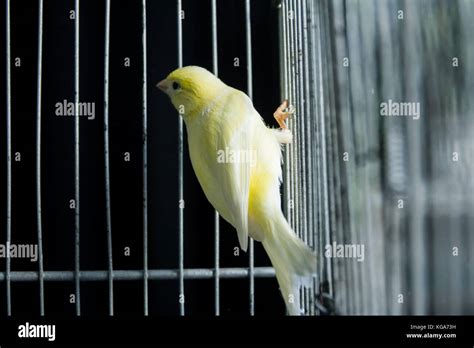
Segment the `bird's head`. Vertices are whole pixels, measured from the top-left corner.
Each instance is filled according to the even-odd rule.
[[[163,80],[158,83],[157,87],[169,96],[173,105],[185,118],[203,109],[213,101],[225,84],[209,71],[203,68],[196,66],[189,66],[177,69],[172,72]]]

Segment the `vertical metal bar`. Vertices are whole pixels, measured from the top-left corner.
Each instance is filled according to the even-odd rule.
[[[312,141],[311,122],[316,120],[315,118],[311,118],[311,112],[310,108],[311,104],[311,99],[309,81],[309,65],[315,63],[310,61],[308,38],[307,3],[305,0],[303,3],[302,15],[303,27],[303,56],[305,60],[303,64],[304,70],[304,76],[305,114],[306,114],[304,122],[306,151],[303,155],[307,162],[307,169],[305,173],[307,177],[307,186],[305,190],[307,197],[306,207],[308,215],[307,222],[306,242],[315,250],[315,242],[313,238],[313,232],[316,227],[314,223],[313,208],[314,207],[313,203],[316,196],[313,192],[314,187],[312,175],[315,164],[312,159]],[[314,316],[314,287],[312,286],[309,290],[309,314]]]
[[[298,153],[299,146],[298,145],[300,139],[299,132],[299,122],[300,116],[298,88],[298,83],[297,78],[299,74],[298,67],[298,59],[299,59],[297,43],[297,17],[296,0],[291,0],[292,19],[291,24],[291,40],[293,60],[292,62],[294,73],[291,77],[293,81],[292,90],[293,99],[292,97],[294,107],[296,108],[297,114],[292,120],[292,130],[295,135],[294,142],[292,149],[293,158],[292,159],[293,181],[294,217],[294,228],[297,235],[300,236],[301,231],[300,227],[299,210],[300,206],[299,202],[298,187],[299,182],[298,171],[299,168]]]
[[[297,222],[296,217],[297,206],[295,203],[296,182],[295,153],[295,145],[299,137],[298,130],[295,126],[295,117],[288,119],[288,128],[292,130],[293,136],[293,143],[289,148],[289,171],[290,175],[289,186],[291,204],[290,217],[289,223],[297,234],[298,232],[296,222]],[[289,21],[288,26],[288,44],[290,64],[288,83],[289,81],[289,104],[293,106],[296,100],[295,93],[295,83],[294,78],[296,74],[295,65],[295,54],[294,39],[293,41],[295,15],[292,1],[288,1],[288,17]],[[299,110],[295,111],[299,113]]]
[[[213,68],[213,72],[217,77],[218,75],[218,58],[217,51],[218,47],[217,36],[217,13],[216,0],[211,0],[212,24],[212,56]]]
[[[6,95],[7,101],[6,116],[7,120],[6,124],[7,140],[7,210],[6,233],[6,242],[8,245],[11,241],[11,203],[12,199],[11,192],[12,181],[11,168],[11,153],[12,155],[11,146],[11,58],[10,27],[10,0],[6,0],[6,72],[7,78]],[[8,256],[6,259],[6,286],[7,308],[7,315],[11,317],[11,282],[10,284],[11,276],[10,272],[11,264],[11,260]]]
[[[286,4],[283,0],[280,5],[281,18],[280,23],[280,45],[282,53],[281,54],[283,58],[281,62],[281,70],[280,74],[284,77],[280,81],[281,87],[282,100],[288,99],[288,65],[287,44],[286,40],[287,34],[287,13]],[[290,210],[289,195],[289,187],[288,183],[289,179],[289,146],[287,143],[284,147],[284,164],[283,173],[284,177],[283,196],[285,200],[283,205],[285,212],[287,220],[289,219]]]
[[[299,194],[301,204],[300,209],[301,229],[302,227],[301,235],[304,242],[308,245],[308,222],[307,213],[308,209],[307,202],[307,185],[306,168],[307,156],[305,155],[307,142],[306,135],[305,121],[307,116],[305,108],[307,101],[307,97],[304,91],[304,78],[303,74],[304,70],[304,65],[305,53],[303,49],[303,28],[302,5],[304,1],[297,3],[298,43],[298,55],[299,73],[298,75],[300,112],[299,123],[300,132],[299,153],[299,163],[300,190]],[[309,314],[308,289],[302,286],[303,301],[302,305],[305,315]]]
[[[316,228],[314,232],[314,240],[319,244],[317,249],[319,254],[319,277],[314,283],[316,294],[320,293],[322,283],[325,278],[326,260],[328,259],[323,258],[324,252],[324,245],[330,242],[325,239],[324,228],[323,205],[322,158],[321,119],[324,115],[322,105],[324,102],[320,93],[322,78],[319,74],[322,58],[320,52],[321,21],[318,15],[319,11],[319,5],[317,9],[315,2],[310,2],[310,14],[312,19],[311,42],[311,51],[312,61],[315,62],[311,72],[312,84],[313,113],[317,116],[313,125],[312,131],[315,136],[314,153],[314,162],[317,163],[317,169],[314,175],[314,179],[317,189],[316,209],[317,221]]]
[[[42,56],[43,34],[43,0],[38,0],[39,9],[38,20],[38,49],[37,72],[37,106],[36,131],[37,129],[36,138],[36,194],[37,216],[38,259],[39,275],[40,305],[40,315],[44,317],[44,279],[43,258],[42,235],[42,212],[41,197],[42,199],[41,190],[41,122],[42,116],[41,112],[42,100]]]
[[[292,100],[291,95],[291,87],[292,83],[291,78],[292,74],[291,67],[291,52],[289,35],[290,29],[290,9],[289,2],[285,1],[283,10],[284,12],[284,31],[285,35],[284,38],[285,44],[286,66],[285,72],[286,76],[285,90],[286,98],[288,101],[288,105],[291,105]],[[292,223],[293,219],[292,216],[293,212],[292,195],[292,190],[291,183],[292,179],[291,164],[291,155],[292,145],[288,144],[286,149],[285,158],[286,163],[285,168],[286,183],[285,188],[287,204],[287,220],[292,227]],[[289,118],[287,122],[289,129],[291,124],[291,119]],[[293,139],[295,138],[293,135]]]
[[[293,82],[292,77],[294,73],[292,64],[293,60],[291,44],[291,23],[293,16],[290,2],[286,0],[286,35],[285,37],[287,53],[286,51],[287,59],[287,81],[286,89],[289,108],[293,102],[292,90]],[[293,152],[293,144],[289,144],[287,147],[287,169],[286,167],[287,175],[287,185],[288,216],[287,218],[289,223],[293,229],[294,213],[293,182],[293,172],[292,168]],[[293,143],[296,138],[293,128],[293,119],[289,118],[287,122],[288,127],[293,131]]]
[[[281,92],[283,95],[283,99],[288,99],[289,105],[293,105],[294,98],[292,94],[292,87],[294,83],[293,79],[294,75],[291,71],[293,59],[291,45],[290,21],[294,21],[294,14],[288,1],[282,1],[280,9],[281,11],[281,32],[280,37],[282,49],[281,55],[283,59],[281,68],[282,80]],[[286,207],[286,217],[292,227],[297,232],[294,223],[294,215],[295,211],[294,202],[294,191],[292,187],[294,171],[292,166],[294,162],[294,158],[293,151],[294,145],[290,144],[287,144],[285,150],[284,173],[285,178],[284,183],[284,195],[286,202],[284,206]],[[294,120],[288,120],[288,126],[294,133]],[[296,296],[300,295],[294,294]]]
[[[214,264],[214,274],[215,296],[215,315],[218,316],[220,315],[220,277],[219,270],[220,252],[219,247],[220,243],[219,239],[220,235],[219,214],[216,209],[215,214],[215,219],[214,223],[215,227],[215,242],[214,251],[215,255]],[[217,49],[218,45],[217,38],[217,21],[216,4],[216,0],[211,0],[212,24],[212,49],[213,71],[216,76],[218,76],[218,62]]]
[[[313,187],[311,172],[313,164],[311,156],[312,150],[311,146],[312,142],[312,134],[310,130],[311,122],[311,115],[310,108],[311,102],[310,98],[309,75],[309,65],[315,62],[310,61],[308,41],[308,33],[307,2],[304,0],[302,9],[303,41],[303,60],[304,58],[303,66],[304,96],[305,96],[304,103],[304,108],[305,116],[304,120],[305,140],[306,150],[304,155],[307,161],[307,170],[305,174],[307,177],[307,184],[308,190],[305,194],[309,195],[306,200],[312,200],[311,192]],[[311,232],[313,229],[313,205],[309,202],[307,202],[308,223],[307,228],[308,228],[307,235],[307,243],[312,246],[313,241],[312,238],[313,236]]]
[[[288,179],[287,183],[289,196],[288,195],[289,205],[289,211],[288,220],[295,233],[297,234],[295,212],[295,170],[294,166],[295,162],[295,144],[298,138],[298,131],[295,126],[294,118],[290,118],[288,121],[288,128],[293,132],[293,143],[288,146],[288,159],[287,163]],[[295,58],[294,53],[293,29],[294,19],[294,12],[291,0],[287,1],[287,33],[286,40],[287,42],[288,70],[287,82],[288,86],[288,102],[289,106],[293,106],[296,99],[294,95]],[[295,298],[299,298],[299,294],[293,294]]]
[[[301,233],[302,233],[301,225],[302,221],[300,217],[301,206],[300,201],[300,191],[299,187],[300,181],[300,173],[299,169],[300,165],[299,157],[300,143],[301,138],[299,125],[301,116],[300,102],[301,98],[299,94],[299,59],[300,57],[298,49],[298,20],[297,1],[293,0],[291,2],[292,14],[291,29],[292,27],[291,43],[293,48],[292,52],[293,56],[293,64],[295,73],[292,77],[293,83],[293,87],[292,92],[293,96],[292,100],[297,112],[291,123],[292,127],[291,128],[295,136],[292,148],[293,158],[292,156],[293,186],[294,214],[294,230],[298,237],[302,237]],[[293,295],[298,298],[297,305],[301,306],[297,309],[301,310],[302,298],[302,294],[301,289],[297,289],[297,293]]]
[[[144,315],[148,317],[148,277],[149,279],[148,270],[148,193],[148,184],[147,180],[148,176],[147,165],[147,54],[146,9],[146,0],[142,0],[142,59],[143,71],[142,82],[142,116],[143,120],[142,127],[142,140],[143,182],[143,264],[144,272],[143,270],[144,282]]]
[[[112,237],[111,207],[110,190],[110,184],[109,143],[109,63],[110,41],[110,0],[106,0],[105,27],[105,41],[104,64],[104,144],[105,180],[105,186],[106,218],[107,239],[108,259],[108,276],[109,298],[109,315],[114,316],[114,301],[113,270],[113,260]]]
[[[309,86],[307,89],[308,69],[309,61],[307,45],[307,29],[306,6],[306,1],[303,1],[300,9],[301,13],[301,34],[302,56],[301,83],[302,95],[304,96],[303,101],[303,111],[305,116],[302,120],[303,148],[302,150],[304,181],[303,195],[304,207],[305,237],[305,241],[308,246],[312,247],[312,234],[310,233],[312,225],[311,203],[312,197],[310,194],[312,188],[311,175],[311,159],[310,155],[311,145],[311,139],[309,129],[310,125],[309,121],[310,117],[309,110],[310,101],[309,92]],[[307,314],[312,315],[311,311],[313,307],[312,293],[311,286],[305,289]]]
[[[220,263],[219,265],[220,259],[220,252],[219,248],[220,242],[220,231],[219,218],[219,214],[216,209],[215,214],[215,251],[214,270],[214,274],[215,296],[215,315],[218,316],[220,315]]]
[[[300,180],[298,186],[299,190],[298,194],[300,207],[299,221],[301,238],[308,244],[308,222],[307,213],[308,209],[307,200],[307,190],[306,163],[308,159],[306,155],[306,145],[307,143],[305,121],[307,117],[306,109],[307,99],[304,89],[304,65],[306,59],[303,44],[303,21],[302,6],[304,2],[297,2],[297,10],[296,19],[297,27],[298,67],[298,90],[299,116],[297,119],[300,134],[298,144],[298,156],[299,176]],[[306,288],[302,288],[302,302],[305,314],[309,314],[308,292]]]
[[[330,219],[329,214],[329,204],[328,200],[329,196],[327,182],[328,184],[328,174],[326,136],[326,123],[325,125],[326,109],[324,102],[325,98],[323,86],[324,85],[322,57],[322,50],[321,39],[318,39],[318,58],[320,62],[318,66],[319,83],[318,81],[319,91],[318,91],[320,102],[320,113],[321,117],[320,128],[321,150],[321,165],[322,183],[323,195],[322,193],[323,200],[322,215],[324,230],[324,239],[329,243],[331,239],[329,224]],[[332,266],[331,259],[326,258],[326,273],[329,278],[332,273]],[[333,296],[332,282],[329,282],[328,289],[329,296]],[[321,20],[322,11],[319,11],[319,17]],[[319,33],[321,38],[321,30]],[[321,10],[321,7],[317,8]]]
[[[253,98],[252,73],[252,66],[251,33],[251,23],[250,4],[250,0],[246,0],[245,3],[246,32],[246,50],[247,72],[247,91],[248,95],[251,99]],[[255,289],[254,266],[254,246],[253,239],[250,239],[249,244],[249,274],[250,284],[249,288],[250,306],[250,314],[252,317],[255,313],[254,296]]]
[[[316,28],[316,19],[314,15],[314,4],[308,1],[306,14],[309,28],[308,33],[308,58],[311,63],[305,67],[309,69],[307,79],[308,88],[309,108],[308,114],[312,116],[308,126],[307,131],[311,136],[311,141],[309,145],[311,159],[310,170],[311,170],[310,177],[312,184],[310,192],[311,198],[311,208],[314,215],[310,218],[312,229],[312,243],[313,249],[317,254],[321,245],[318,245],[319,239],[319,229],[320,217],[318,212],[320,193],[318,182],[320,168],[318,158],[318,133],[317,124],[319,117],[317,108],[316,91],[316,86],[315,70],[317,67],[318,61],[315,54],[314,47]],[[316,294],[318,293],[319,281],[321,275],[322,263],[319,256],[317,262],[317,266],[319,271],[317,276],[314,280],[312,294],[314,307],[312,314],[320,314],[316,305]]]
[[[247,71],[247,91],[248,95],[252,100],[253,96],[253,90],[252,77],[253,79],[252,70],[252,45],[251,23],[250,0],[245,0],[245,7],[246,29],[246,49]]]
[[[178,182],[179,190],[179,239],[179,299],[180,315],[184,316],[185,312],[184,281],[184,250],[183,246],[184,232],[184,189],[183,166],[183,119],[181,114],[178,120],[178,168],[179,184]],[[177,23],[178,45],[178,66],[180,69],[183,65],[183,56],[182,33],[182,19],[181,15],[182,11],[182,0],[177,0]]]
[[[76,315],[81,316],[80,297],[80,165],[80,148],[79,133],[80,117],[78,113],[79,95],[79,66],[80,62],[79,57],[79,44],[80,46],[79,37],[79,0],[75,0],[75,13],[76,17],[75,22],[74,61],[74,88],[75,112],[76,112],[75,119],[75,132],[74,136],[75,146],[75,291]]]

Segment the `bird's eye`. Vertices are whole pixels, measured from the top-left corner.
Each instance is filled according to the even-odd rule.
[[[180,88],[180,84],[176,82],[173,82],[172,86],[173,90],[176,90]]]

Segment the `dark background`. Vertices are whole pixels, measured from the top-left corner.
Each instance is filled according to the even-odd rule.
[[[142,269],[143,263],[142,244],[142,156],[141,151],[142,97],[141,0],[111,1],[110,90],[110,170],[114,269]],[[44,2],[42,129],[42,189],[44,270],[74,270],[74,211],[69,208],[69,200],[74,197],[74,118],[55,116],[55,104],[64,100],[73,101],[74,77],[74,21],[69,19],[69,11],[74,8],[74,1],[50,0]],[[178,116],[167,97],[155,88],[156,83],[177,67],[177,34],[176,1],[149,1],[147,5],[148,67],[148,133],[149,269],[174,269],[178,267]],[[95,102],[95,120],[80,119],[80,148],[81,270],[107,270],[103,128],[105,1],[81,0],[80,5],[80,102]],[[11,4],[12,110],[12,153],[21,152],[21,162],[12,161],[12,243],[37,243],[35,180],[37,38],[38,10],[37,1],[13,0]],[[278,72],[277,17],[271,1],[253,1],[251,5],[254,105],[270,125],[277,126],[271,115],[280,102]],[[207,201],[192,171],[185,138],[184,171],[184,268],[212,268],[214,264],[214,210]],[[245,9],[243,0],[226,0],[217,3],[219,77],[227,84],[246,91]],[[199,65],[212,70],[211,1],[183,0],[183,59],[184,65]],[[185,280],[186,314],[214,314],[214,280],[204,280]],[[178,280],[149,281],[150,315],[178,313]],[[143,315],[143,281],[115,281],[115,315]],[[221,314],[248,313],[249,279],[221,279]],[[75,309],[68,299],[74,291],[73,282],[59,283],[45,282],[45,315],[74,316]],[[81,309],[84,316],[106,316],[108,312],[108,286],[106,282],[81,282]],[[255,309],[257,314],[285,314],[276,279],[255,279]],[[39,287],[36,282],[14,283],[12,287],[12,312],[14,316],[39,313]],[[232,254],[238,242],[235,230],[221,219],[220,267],[248,267],[248,254],[243,252],[237,257]],[[6,160],[2,160],[1,213],[0,242],[5,243],[6,199]],[[37,270],[38,263],[12,259],[12,270]],[[255,266],[270,266],[260,243],[255,243]],[[6,117],[2,116],[0,152],[6,154]],[[0,314],[6,315],[5,282],[0,284]],[[4,53],[1,58],[0,80],[6,81],[6,59]],[[6,109],[6,93],[1,92],[2,115]],[[5,25],[1,25],[1,46],[5,48]],[[21,57],[21,67],[14,67],[15,57]],[[131,67],[124,67],[124,57],[130,57]],[[124,162],[124,152],[130,152],[131,162]],[[126,258],[123,251],[128,245],[132,254]],[[240,58],[240,67],[234,67],[234,57]],[[5,262],[2,258],[0,268],[5,271]],[[5,5],[0,16],[5,19]]]

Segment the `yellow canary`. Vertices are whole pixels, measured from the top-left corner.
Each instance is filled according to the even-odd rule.
[[[249,236],[262,243],[272,263],[289,315],[300,315],[299,286],[308,284],[316,272],[316,256],[308,246],[296,236],[282,213],[279,187],[282,179],[282,162],[281,143],[291,143],[293,137],[283,121],[289,116],[284,110],[288,104],[284,102],[274,114],[282,129],[268,128],[246,94],[227,85],[206,69],[195,66],[188,66],[174,71],[156,85],[169,96],[172,103],[182,116],[186,125],[190,157],[194,171],[207,198],[221,216],[236,228],[240,245],[243,250],[247,250]]]

